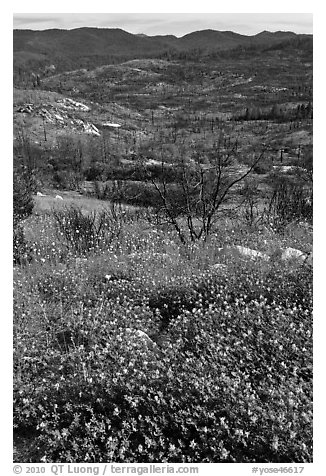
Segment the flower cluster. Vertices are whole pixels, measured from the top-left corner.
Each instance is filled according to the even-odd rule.
[[[14,370],[15,432],[22,435],[27,430],[34,437],[29,457],[31,462],[102,462],[107,461],[130,462],[312,462],[312,271],[308,266],[294,267],[290,264],[272,261],[260,266],[250,261],[226,262],[226,267],[214,268],[207,266],[213,258],[212,245],[183,248],[173,240],[173,233],[143,225],[138,221],[122,227],[119,245],[77,256],[72,253],[56,260],[46,258],[44,263],[37,259],[28,266],[15,269],[14,282]]]

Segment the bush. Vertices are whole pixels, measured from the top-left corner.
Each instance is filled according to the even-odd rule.
[[[313,216],[313,206],[311,193],[302,186],[304,185],[291,182],[281,178],[275,178],[275,181],[273,185],[273,191],[268,208],[265,212],[265,215],[268,223],[277,231],[281,231],[291,222],[305,221],[312,222]]]
[[[242,262],[224,273],[208,272],[195,276],[185,276],[166,285],[151,285],[131,275],[128,279],[122,276],[103,285],[93,305],[77,304],[92,286],[92,277],[79,273],[80,287],[69,288],[67,283],[78,280],[72,276],[60,289],[70,297],[64,309],[53,299],[55,294],[42,294],[39,331],[16,338],[15,355],[15,426],[17,431],[34,431],[37,450],[30,458],[32,462],[150,462],[312,462],[311,401],[312,397],[311,312],[312,300],[311,269],[303,267],[298,270],[272,263],[266,271]],[[153,339],[153,346],[131,336],[127,329],[142,329]],[[33,322],[38,317],[34,311]]]
[[[263,175],[269,173],[272,169],[272,163],[268,163],[267,161],[263,161],[256,164],[253,169],[253,172],[259,175]]]
[[[15,265],[25,263],[31,259],[31,251],[29,246],[25,239],[24,232],[21,222],[32,214],[34,203],[32,197],[33,180],[31,176],[24,170],[19,171],[14,169],[13,182],[13,261]]]
[[[20,265],[25,264],[30,261],[32,257],[32,253],[31,248],[28,244],[25,238],[23,227],[20,223],[15,223],[13,230],[13,265]]]
[[[14,224],[20,221],[25,219],[32,214],[33,209],[34,205],[32,195],[33,187],[32,182],[32,178],[24,171],[19,171],[15,170],[13,176],[13,202]]]
[[[121,223],[117,220],[117,216],[113,215],[109,210],[104,210],[100,212],[95,211],[84,215],[80,209],[76,207],[71,207],[63,210],[53,210],[53,214],[57,230],[58,237],[64,239],[68,248],[78,254],[84,254],[98,249],[109,244],[120,235],[121,228]]]

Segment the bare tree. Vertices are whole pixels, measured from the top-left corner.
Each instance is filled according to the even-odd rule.
[[[196,156],[188,158],[185,147],[179,147],[179,156],[174,166],[176,181],[172,184],[166,181],[166,171],[172,164],[166,164],[162,157],[161,168],[161,175],[159,179],[146,175],[146,161],[144,157],[140,164],[144,171],[146,179],[151,182],[157,193],[159,205],[158,210],[175,229],[181,241],[186,244],[187,234],[192,242],[200,239],[207,240],[213,229],[218,213],[234,191],[239,183],[243,181],[253,170],[256,165],[263,158],[264,150],[258,156],[254,156],[249,166],[240,165],[237,159],[236,146],[230,143],[225,148],[224,143],[221,139],[210,149]]]

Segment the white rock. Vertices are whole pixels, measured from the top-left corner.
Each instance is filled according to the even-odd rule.
[[[86,123],[85,125],[84,123],[84,129],[86,133],[92,134],[98,136],[100,136],[101,135],[98,129],[94,125],[90,123]]]
[[[148,334],[140,330],[136,330],[135,335],[136,333],[136,336],[146,340],[147,341],[153,342],[151,338],[148,335]]]
[[[62,102],[63,102],[64,106],[69,109],[76,109],[84,111],[89,111],[90,109],[90,108],[82,103],[80,103],[71,99],[72,98],[64,98]]]
[[[58,195],[57,196],[56,194],[55,199],[63,200],[62,196]]]
[[[288,247],[282,251],[281,258],[281,260],[285,261],[290,260],[297,259],[295,260],[305,261],[307,257],[307,255],[301,251],[290,247]]]
[[[44,193],[38,192],[37,191],[37,196],[45,197],[47,195],[42,194]]]
[[[112,123],[106,122],[107,123],[103,123],[102,126],[104,127],[119,128],[121,127],[121,125],[116,123]]]
[[[152,349],[156,347],[156,343],[148,336],[148,334],[140,330],[130,329],[132,328],[126,328],[126,333],[128,334],[129,338],[137,340],[139,342],[148,348]]]
[[[267,261],[271,258],[266,254],[246,247],[245,247],[237,245],[236,247],[239,252],[242,256],[244,256],[248,257],[252,259],[260,258]]]
[[[64,120],[63,117],[58,114],[54,114],[54,117],[61,122],[65,121]]]
[[[229,257],[236,258],[243,257],[253,259],[262,259],[266,261],[267,261],[271,258],[266,254],[258,251],[245,247],[238,245],[234,245],[236,246],[226,246],[222,248],[218,248],[218,256],[225,257]]]
[[[280,172],[287,172],[292,171],[296,168],[293,166],[273,166],[273,169]]]

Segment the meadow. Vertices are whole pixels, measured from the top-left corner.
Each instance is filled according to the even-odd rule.
[[[92,198],[82,198],[67,194],[62,202],[48,197],[34,197],[34,211],[23,223],[30,254],[27,262],[14,266],[14,422],[15,460],[29,462],[288,462],[312,462],[312,267],[296,260],[281,261],[279,250],[290,246],[308,252],[312,250],[312,228],[306,221],[288,223],[281,231],[275,231],[265,223],[247,224],[243,212],[231,217],[221,217],[216,230],[208,241],[182,244],[174,230],[165,224],[156,223],[145,209],[125,206],[118,209]],[[228,245],[240,244],[268,254],[272,259],[265,261],[218,255],[218,248]],[[88,225],[95,216],[95,223],[103,223],[100,230]]]

